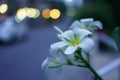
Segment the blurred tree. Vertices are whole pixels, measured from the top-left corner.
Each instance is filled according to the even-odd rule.
[[[120,24],[120,14],[119,16],[120,12],[120,0],[105,0],[106,3],[111,6],[114,18],[115,24],[115,26],[119,26]]]

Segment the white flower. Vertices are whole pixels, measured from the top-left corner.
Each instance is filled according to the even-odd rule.
[[[52,49],[50,49],[50,51],[51,55],[44,60],[42,64],[42,69],[50,67],[56,67],[61,66],[66,63],[66,59],[64,55],[62,54],[60,50]]]
[[[47,68],[51,68],[49,67],[53,68],[51,67],[57,67],[62,66],[61,61],[60,63],[59,57],[49,57],[45,59],[42,64],[42,69]]]
[[[79,48],[81,48],[83,51],[88,52],[89,52],[93,49],[94,45],[94,41],[90,38],[89,39],[88,35],[92,35],[92,32],[89,31],[84,29],[78,29],[74,30],[69,30],[62,33],[61,32],[61,36],[60,34],[59,37],[62,41],[55,43],[50,46],[51,49],[60,49],[64,47],[66,48],[64,52],[66,54],[72,54]]]
[[[86,29],[92,31],[96,30],[98,27],[98,29],[102,29],[102,23],[99,21],[94,21],[93,18],[88,18],[84,19],[81,19],[79,22],[78,20],[74,21],[70,27],[70,29],[77,29],[81,28],[82,29]]]

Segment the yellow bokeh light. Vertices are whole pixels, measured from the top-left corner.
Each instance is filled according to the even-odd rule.
[[[39,9],[35,9],[36,11],[36,13],[34,17],[32,18],[38,18],[40,16],[40,12]]]
[[[58,19],[60,16],[60,11],[57,9],[52,9],[50,12],[50,17],[54,19]]]
[[[52,10],[48,9],[44,9],[42,13],[42,16],[47,19],[48,18],[50,18],[50,11]]]
[[[40,13],[39,9],[32,8],[24,7],[26,8],[22,8],[18,9],[16,17],[16,20],[21,20],[21,21],[27,17],[31,18],[35,18],[39,17]]]
[[[25,8],[21,8],[17,11],[17,15],[16,15],[18,19],[22,20],[26,18],[27,17],[27,13]]]
[[[8,8],[8,5],[6,4],[2,4],[0,7],[0,13],[2,13],[2,14],[6,12]]]
[[[18,23],[22,21],[23,20],[20,20],[16,15],[15,18],[14,18],[17,23],[18,21]]]
[[[36,12],[37,11],[33,8],[29,8],[27,11],[27,15],[29,18],[33,18],[35,16]]]
[[[37,9],[33,8],[28,8],[27,11],[27,16],[30,18],[35,18],[39,17],[40,13],[41,12]]]

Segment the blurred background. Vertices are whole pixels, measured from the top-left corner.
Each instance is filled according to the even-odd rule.
[[[52,27],[57,26],[64,31],[67,30],[73,21],[82,19],[83,18],[94,18],[94,20],[98,20],[102,22],[103,24],[103,30],[98,30],[95,32],[94,39],[96,43],[95,52],[95,54],[91,55],[91,62],[94,68],[98,71],[102,70],[102,68],[108,65],[112,66],[115,68],[110,68],[102,77],[106,80],[120,80],[120,60],[117,58],[120,58],[120,55],[113,39],[113,35],[112,34],[114,29],[120,25],[120,0],[0,0],[0,80],[48,80],[45,75],[44,71],[41,69],[41,65],[43,61],[49,54],[49,46],[53,43],[59,41],[57,38],[55,30]],[[85,69],[80,69],[68,66],[63,67],[64,71],[58,74],[57,71],[52,71],[54,72],[48,75],[52,78],[50,80],[83,80],[93,80],[94,76],[93,75],[89,70]]]

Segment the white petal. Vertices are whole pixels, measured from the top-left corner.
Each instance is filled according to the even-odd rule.
[[[63,38],[69,41],[69,40],[74,39],[74,35],[72,30],[68,30],[64,32],[60,35],[61,39],[63,39]]]
[[[94,25],[99,29],[102,29],[102,23],[99,21],[94,21],[93,24]]]
[[[55,56],[58,55],[58,49],[50,48],[49,52],[50,52],[52,56],[55,55]]]
[[[57,42],[50,45],[50,48],[53,49],[58,49],[63,47],[67,45],[67,43],[66,43],[62,41],[63,42]]]
[[[70,47],[66,48],[65,53],[66,54],[72,54],[77,50],[78,46],[68,46]]]
[[[89,23],[94,21],[94,19],[92,18],[87,18],[83,19],[80,19],[80,22],[83,23]]]
[[[81,23],[77,20],[75,21],[71,24],[70,29],[78,28],[82,28],[81,25]]]
[[[42,69],[46,68],[48,66],[49,62],[48,63],[48,58],[47,58],[43,61],[42,65]]]
[[[76,29],[78,30],[74,29],[73,31],[76,35],[77,38],[80,39],[80,40],[89,35],[93,35],[91,34],[93,33],[85,29]]]
[[[62,30],[55,26],[54,27],[54,28],[57,32],[58,34],[62,34],[63,33]]]
[[[82,48],[85,52],[89,52],[93,50],[94,46],[95,45],[93,40],[90,38],[85,38],[78,46]]]

